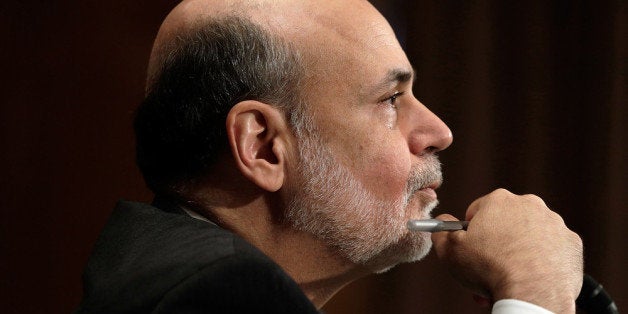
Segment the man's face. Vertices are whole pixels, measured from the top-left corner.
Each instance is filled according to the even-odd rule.
[[[308,106],[306,112],[312,118],[310,132],[298,132],[300,158],[288,218],[299,228],[313,233],[326,241],[355,263],[365,264],[377,272],[400,262],[418,259],[426,254],[430,247],[429,234],[409,234],[406,228],[406,220],[416,218],[427,218],[436,201],[435,190],[441,183],[440,167],[434,153],[447,147],[451,142],[451,133],[447,126],[412,95],[413,70],[387,22],[366,2],[351,2],[351,8],[335,7],[324,13],[317,25],[318,31],[303,41],[310,70],[306,83]],[[350,16],[343,12],[354,12]]]
[[[401,197],[385,199],[376,196],[344,166],[337,161],[330,150],[322,142],[310,121],[304,121],[309,132],[304,132],[302,128],[297,131],[299,140],[299,163],[297,171],[299,175],[297,187],[289,202],[287,219],[296,229],[308,232],[320,238],[354,263],[366,266],[373,271],[381,272],[401,262],[411,262],[426,256],[431,246],[429,234],[409,234],[404,223],[412,217],[407,214],[407,208],[420,206],[420,215],[411,218],[429,218],[429,212],[438,204],[434,198],[423,196],[418,192],[421,188],[442,180],[440,164],[435,156],[431,155],[422,164],[413,166],[406,183],[406,189]]]

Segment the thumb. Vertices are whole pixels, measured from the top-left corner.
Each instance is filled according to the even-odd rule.
[[[431,237],[435,250],[439,258],[442,258],[446,253],[447,249],[450,245],[448,243],[450,239],[451,232],[434,232]],[[434,218],[443,221],[458,221],[457,218],[449,214],[442,214]]]
[[[442,214],[438,216],[433,219],[436,219],[444,221],[459,221],[459,219],[449,214]]]

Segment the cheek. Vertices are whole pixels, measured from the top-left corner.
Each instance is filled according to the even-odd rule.
[[[359,115],[343,123],[338,123],[328,129],[327,138],[332,140],[324,144],[329,145],[335,158],[345,166],[355,178],[361,182],[367,190],[380,199],[385,200],[395,200],[402,196],[405,191],[408,175],[411,169],[412,162],[407,142],[395,128],[391,129],[387,124],[394,124],[396,120],[396,113],[392,112],[388,114],[375,114],[369,112],[368,118],[358,119]],[[379,117],[382,121],[375,120],[373,116]],[[375,110],[384,110],[384,106]]]
[[[406,188],[407,178],[411,168],[411,162],[407,155],[407,150],[402,147],[395,147],[390,145],[383,146],[379,153],[368,158],[361,174],[364,184],[377,196],[384,199],[395,199],[403,195]]]

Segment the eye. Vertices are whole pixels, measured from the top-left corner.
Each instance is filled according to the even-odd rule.
[[[397,103],[396,105],[397,99],[397,98],[403,95],[405,93],[401,92],[395,92],[395,93],[387,98],[386,98],[381,102],[390,106],[394,109],[397,109]]]

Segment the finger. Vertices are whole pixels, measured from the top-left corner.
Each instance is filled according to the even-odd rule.
[[[465,214],[465,220],[470,221],[471,221],[477,212],[479,211],[481,202],[483,202],[483,201],[486,196],[478,199],[477,199],[469,205]]]
[[[451,245],[449,242],[450,240],[450,236],[453,232],[433,232],[431,238],[436,252],[439,257],[443,257]],[[434,218],[444,221],[458,221],[457,218],[449,214],[442,214]]]
[[[467,209],[465,217],[466,220],[471,221],[473,218],[481,208],[486,207],[487,204],[491,204],[491,202],[500,199],[513,196],[514,194],[507,190],[502,188],[499,188],[486,195],[479,198],[472,202]]]
[[[449,214],[442,214],[434,218],[436,219],[444,221],[457,221],[459,220],[455,217]]]

